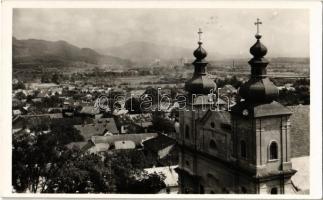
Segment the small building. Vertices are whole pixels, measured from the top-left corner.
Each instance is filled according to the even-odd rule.
[[[156,166],[163,165],[170,165],[177,164],[178,162],[178,158],[177,151],[175,151],[175,147],[176,141],[173,139],[163,134],[158,134],[158,136],[147,140],[143,142],[144,150],[144,152],[148,159],[152,161],[152,164]]]

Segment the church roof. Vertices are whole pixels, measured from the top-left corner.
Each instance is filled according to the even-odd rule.
[[[291,110],[279,103],[275,101],[273,101],[269,103],[260,103],[256,104],[256,103],[253,104],[249,102],[243,101],[244,102],[240,102],[231,108],[231,113],[235,114],[233,115],[238,115],[248,117],[256,117],[254,118],[261,117],[283,115],[288,115],[292,114]]]

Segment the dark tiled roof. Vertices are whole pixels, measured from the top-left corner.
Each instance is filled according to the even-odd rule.
[[[102,124],[87,124],[83,125],[83,124],[81,125],[74,125],[75,128],[80,131],[80,133],[84,138],[87,142],[87,140],[91,139],[92,136],[101,135],[103,135],[106,129],[106,127]]]
[[[275,101],[272,101],[274,102],[263,104],[250,104],[245,102],[241,102],[232,107],[231,112],[237,115],[242,115],[243,110],[246,109],[248,110],[249,114],[249,116],[260,117],[270,116],[279,115],[290,115],[292,112],[286,107]]]
[[[96,123],[100,123],[105,124],[106,129],[112,133],[117,134],[115,133],[119,133],[119,129],[118,131],[114,118],[102,118],[98,119],[94,119],[95,124]]]
[[[116,126],[115,122],[113,118],[102,118],[100,119],[96,119],[90,124],[74,125],[75,128],[80,131],[80,134],[85,138],[83,139],[87,140],[91,139],[92,136],[101,136],[107,132],[108,131],[114,134],[120,133],[119,132]]]
[[[150,139],[147,140],[143,142],[144,148],[147,149],[151,150],[155,152],[159,152],[158,151],[163,149],[171,145],[175,144],[175,140],[163,134],[159,134],[157,137]]]
[[[310,147],[309,148],[310,142],[310,127],[309,123],[310,123],[309,117],[310,111],[310,106],[306,105],[301,105],[297,106],[290,106],[289,109],[291,109],[293,113],[290,118],[291,128],[290,134],[291,144],[291,156],[293,157],[308,156]],[[317,133],[312,133],[315,134],[323,134],[321,133],[315,132]]]
[[[222,123],[227,124],[231,124],[231,116],[229,112],[225,111],[214,111],[208,110],[205,114],[200,120],[203,124],[204,123],[212,116],[212,114],[216,115],[216,119],[220,121]]]

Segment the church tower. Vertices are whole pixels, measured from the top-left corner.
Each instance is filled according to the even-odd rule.
[[[278,89],[267,77],[266,67],[270,62],[264,57],[268,50],[260,41],[259,25],[262,23],[257,19],[256,43],[249,49],[253,57],[249,62],[251,69],[251,75],[249,80],[240,87],[239,92],[241,99],[230,111],[214,108],[219,106],[213,98],[216,85],[208,76],[206,71],[207,61],[205,60],[207,53],[202,47],[201,36],[202,30],[198,32],[200,36],[198,47],[193,53],[196,59],[193,63],[194,67],[193,77],[186,83],[185,87],[188,94],[188,99],[186,109],[180,111],[179,118],[180,130],[176,137],[179,156],[179,166],[176,171],[179,175],[179,193],[214,193],[221,194],[225,193],[274,194],[294,193],[294,188],[290,178],[297,172],[292,167],[290,149],[290,123],[289,119],[291,112],[285,107],[274,100],[278,95]]]
[[[255,44],[250,48],[250,53],[254,56],[249,62],[251,69],[251,78],[239,88],[239,94],[243,100],[239,102],[233,107],[231,112],[232,128],[233,157],[236,161],[238,167],[245,171],[246,173],[250,173],[250,177],[253,181],[255,188],[254,193],[282,194],[287,193],[293,193],[293,188],[291,182],[291,177],[296,171],[292,169],[290,146],[290,123],[289,118],[291,114],[290,110],[274,100],[278,95],[278,88],[271,82],[267,76],[266,68],[269,63],[264,57],[267,53],[267,48],[262,44],[260,40],[262,36],[259,32],[259,26],[261,23],[258,18],[256,24],[257,28],[257,32],[255,36],[257,40]]]

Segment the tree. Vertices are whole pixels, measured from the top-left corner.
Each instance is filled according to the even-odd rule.
[[[24,84],[22,83],[24,82],[19,81],[15,84],[13,84],[12,89],[15,90],[22,89],[26,89]]]
[[[166,187],[166,186],[163,180],[166,178],[164,174],[160,173],[160,174],[155,173],[151,174],[144,173],[143,178],[133,183],[130,188],[130,193],[143,194],[153,194],[158,192],[162,189]]]
[[[18,136],[13,137],[12,163],[12,182],[14,189],[18,192],[23,192],[28,189],[32,192],[37,192],[39,188],[41,177],[45,176],[48,164],[52,162],[58,158],[58,154],[55,148],[56,143],[53,137],[46,135],[42,135],[30,136],[28,132]]]
[[[125,104],[125,109],[127,109],[128,110],[130,114],[138,114],[142,113],[140,105],[141,105],[139,100],[137,98],[133,97],[132,97],[126,101]]]
[[[126,151],[121,151],[110,154],[106,154],[106,157],[105,161],[108,162],[111,167],[111,171],[115,181],[116,187],[116,193],[134,193],[138,194],[143,193],[155,193],[159,191],[166,186],[164,182],[165,177],[161,174],[148,174],[144,170],[145,165],[144,164],[146,159],[143,153],[135,150],[124,150]]]
[[[78,141],[78,139],[70,136],[77,134],[69,128],[71,124],[63,124],[64,129],[53,128],[59,124],[52,124],[50,133],[44,134],[40,132],[32,136],[28,133],[15,135],[13,137],[13,162],[12,167],[13,171],[12,178],[13,187],[18,192],[25,192],[27,189],[34,193],[38,192],[53,193],[109,193],[113,192],[122,193],[154,193],[165,187],[164,181],[165,177],[161,174],[148,174],[143,170],[148,164],[145,156],[142,151],[134,150],[128,150],[116,152],[107,152],[102,155],[91,154],[84,152],[77,148],[71,149],[66,149],[65,144],[72,141]],[[61,138],[65,135],[67,139]]]
[[[77,129],[75,129],[72,123],[72,121],[68,120],[66,121],[53,121],[50,126],[51,131],[51,135],[56,138],[57,144],[62,145],[64,145],[68,144],[72,142],[80,141],[84,141],[84,139],[83,137]]]
[[[50,83],[50,77],[48,73],[44,73],[43,75],[42,73],[41,79],[41,83]]]
[[[165,112],[156,110],[155,112],[154,110],[152,117],[153,129],[160,132],[169,133],[175,132],[174,123],[174,122],[170,120],[165,117],[166,113]],[[173,111],[175,112],[174,114],[177,112]]]
[[[56,73],[55,73],[52,75],[51,82],[58,84],[59,84],[60,80],[60,76]]]
[[[91,154],[82,154],[79,149],[72,149],[64,152],[60,159],[50,170],[46,185],[47,186],[44,192],[57,193],[99,193],[103,192],[106,193],[110,192],[114,192],[114,182],[113,178],[111,174],[110,166],[105,163],[99,155]]]
[[[25,99],[26,99],[27,96],[22,92],[19,92],[15,94],[15,97],[20,100]]]
[[[218,79],[216,83],[217,83],[217,87],[220,88],[221,88],[226,85],[229,84],[236,88],[239,88],[242,84],[242,82],[238,80],[236,76],[232,76],[231,78],[225,78],[224,80]]]
[[[152,101],[153,105],[154,104],[158,103],[158,99],[161,99],[161,97],[159,93],[158,94],[158,90],[150,86],[145,90],[145,91],[143,95],[147,95],[151,97]]]
[[[84,141],[83,137],[79,133],[79,131],[75,129],[71,123],[67,121],[63,123],[61,122],[52,122],[50,125],[51,132],[45,134],[42,130],[48,129],[48,125],[43,121],[40,122],[31,127],[33,134],[23,132],[19,134],[13,135],[13,148],[12,152],[13,156],[12,163],[13,172],[12,179],[13,185],[17,192],[23,192],[28,189],[32,192],[37,192],[41,183],[41,179],[48,179],[48,170],[49,166],[57,162],[60,158],[59,154],[59,149],[64,149],[66,144],[76,141]]]

